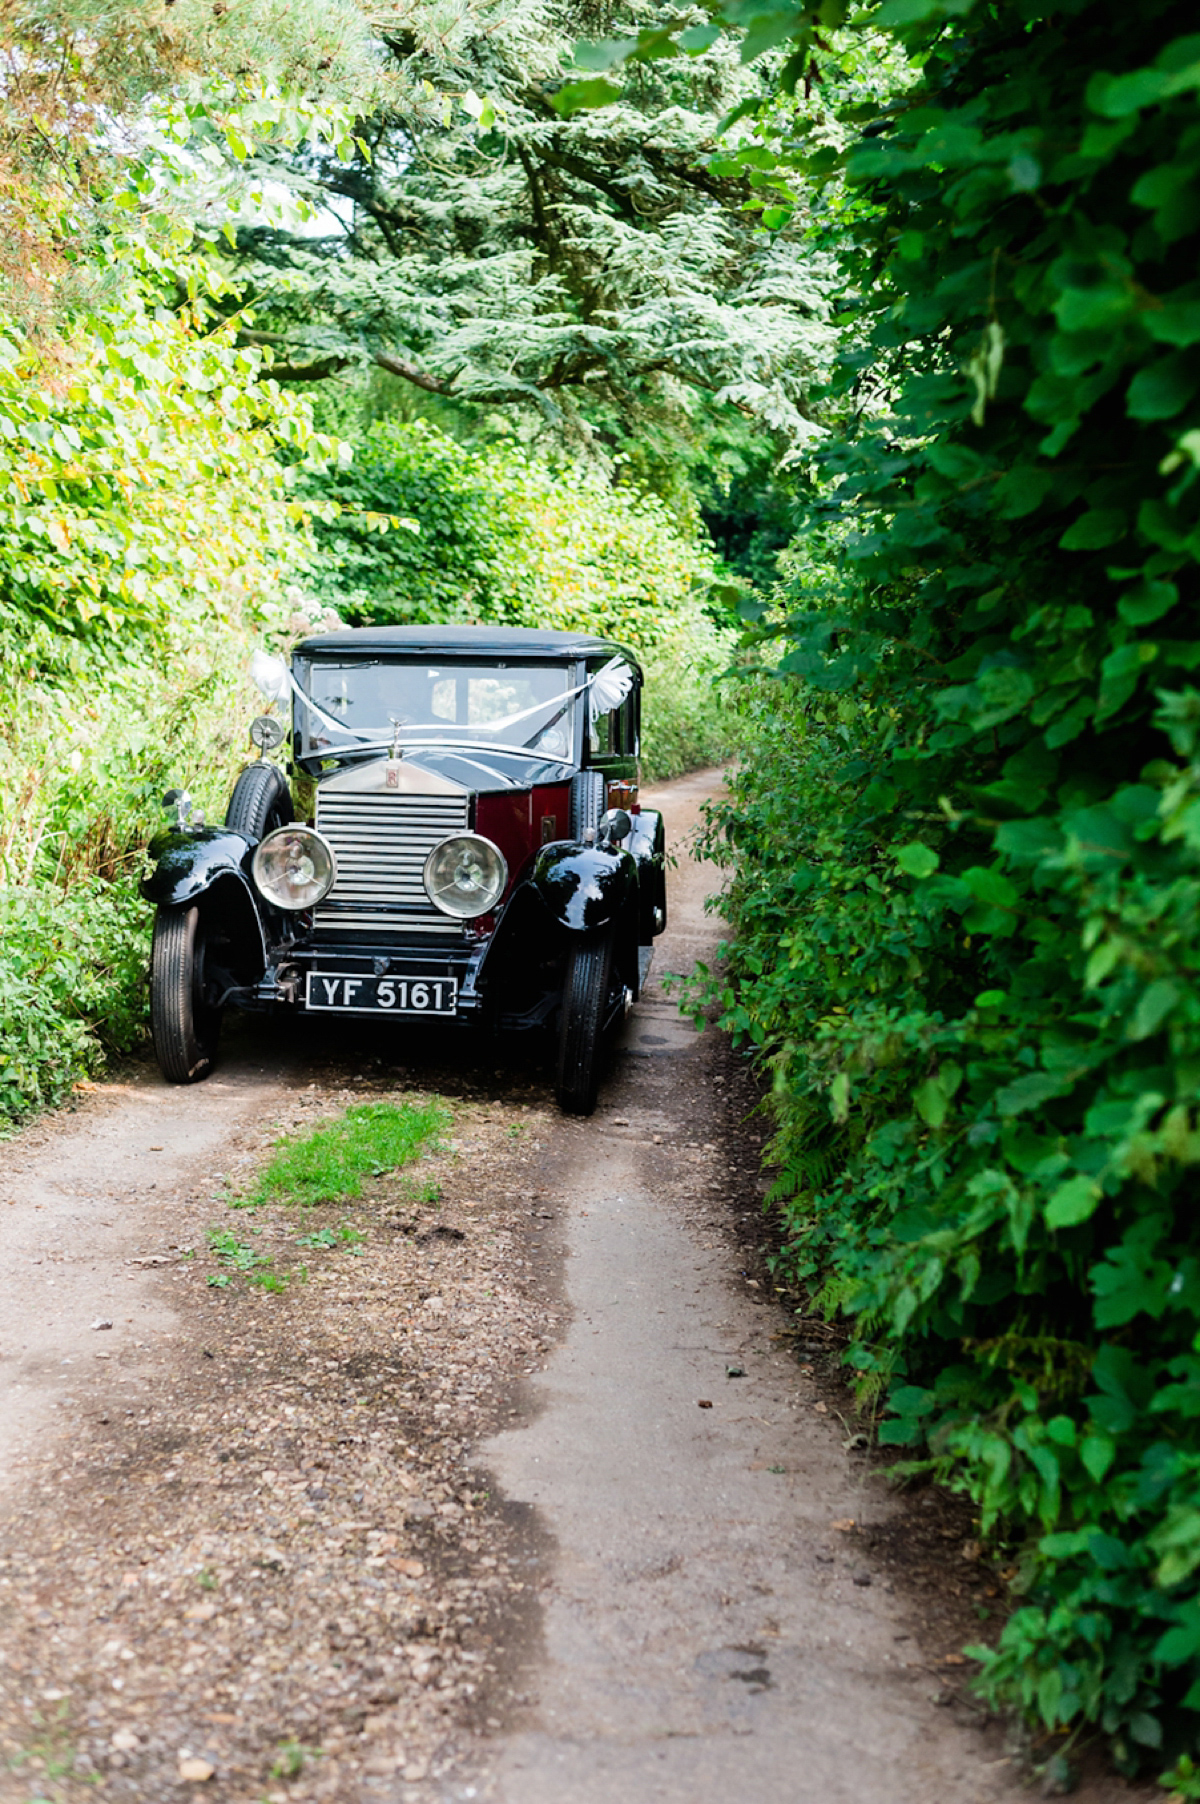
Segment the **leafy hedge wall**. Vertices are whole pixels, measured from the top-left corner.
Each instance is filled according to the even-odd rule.
[[[711,829],[718,855],[734,865],[734,943],[720,997],[726,1024],[771,1061],[788,1265],[854,1320],[864,1393],[887,1400],[881,1439],[906,1446],[977,1500],[985,1528],[1017,1552],[1019,1605],[981,1669],[986,1694],[1023,1705],[1049,1728],[1099,1726],[1123,1767],[1165,1762],[1183,1796],[1200,1791],[1200,1262],[1200,416],[1200,44],[1193,9],[1152,0],[1134,10],[1080,0],[955,4],[890,0],[872,17],[907,49],[910,83],[893,102],[846,108],[841,151],[826,123],[804,147],[805,107],[775,174],[828,189],[846,257],[845,349],[812,477],[806,549],[786,596],[780,675],[769,677],[756,753]]]
[[[307,575],[311,589],[350,622],[494,621],[515,625],[611,634],[640,653],[646,677],[642,744],[644,777],[655,783],[724,759],[737,745],[738,717],[713,681],[728,662],[731,638],[701,612],[714,577],[713,553],[701,536],[683,531],[656,497],[609,485],[584,471],[554,468],[509,444],[465,448],[430,423],[386,421],[369,427],[346,467],[310,479],[310,493],[343,509],[334,519],[314,523],[319,552]],[[381,535],[370,524],[389,515],[413,521],[419,532],[400,529]]]
[[[509,624],[587,630],[612,635],[637,647],[671,636],[695,588],[711,573],[711,561],[696,540],[680,532],[660,502],[577,472],[557,472],[510,444],[468,449],[425,422],[381,422],[369,428],[348,467],[313,484],[314,491],[351,511],[317,530],[323,555],[313,574],[318,592],[350,620],[405,622],[499,620]],[[381,537],[359,522],[369,513],[415,519],[420,533],[397,531]]]
[[[160,796],[168,782],[184,780],[219,819],[241,738],[229,718],[254,631],[284,619],[287,587],[309,551],[305,514],[295,503],[278,448],[303,453],[310,442],[306,409],[258,380],[258,354],[236,350],[228,334],[202,331],[198,314],[160,312],[135,293],[89,321],[91,334],[59,347],[49,360],[12,326],[0,334],[0,1085],[0,1121],[59,1098],[109,1050],[129,1047],[142,1034],[148,917],[137,891],[142,846],[161,821]]]

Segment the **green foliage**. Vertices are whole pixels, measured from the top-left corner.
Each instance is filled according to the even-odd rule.
[[[30,1106],[54,1103],[100,1062],[104,1043],[115,1050],[129,1045],[140,1030],[139,984],[142,971],[142,908],[129,892],[90,876],[63,894],[34,885],[0,890],[0,1123]]]
[[[678,526],[660,501],[574,470],[557,470],[508,443],[466,449],[430,423],[392,420],[369,427],[349,466],[311,479],[312,493],[341,511],[315,528],[321,555],[308,574],[311,588],[350,621],[499,621],[509,624],[584,630],[611,635],[641,652],[648,677],[643,715],[643,761],[647,780],[661,781],[729,756],[737,740],[736,716],[714,683],[728,661],[729,633],[716,630],[698,607],[712,576],[712,560],[693,533]],[[418,535],[396,530],[381,536],[369,522],[390,513],[416,520]]]
[[[320,380],[375,369],[422,395],[511,412],[528,432],[546,431],[613,458],[643,459],[651,437],[688,441],[700,416],[720,420],[748,411],[772,431],[788,432],[799,423],[805,394],[830,345],[822,256],[796,230],[762,231],[759,211],[766,174],[710,167],[720,120],[745,100],[762,100],[769,83],[720,42],[690,56],[648,62],[619,86],[597,83],[589,100],[612,98],[606,110],[565,117],[550,101],[592,9],[519,0],[486,11],[413,0],[400,27],[380,29],[379,62],[394,86],[389,105],[366,109],[355,146],[271,153],[273,182],[329,204],[322,232],[298,233],[290,221],[237,220],[235,260],[257,318],[243,322],[246,342],[270,345],[282,380]],[[623,38],[667,16],[659,0],[624,0],[608,23]]]
[[[142,268],[160,255],[149,242],[176,213],[177,249],[190,247],[194,229],[172,207],[177,186],[189,190],[188,218],[208,241],[240,207],[249,187],[242,174],[240,197],[218,171],[238,172],[268,142],[274,150],[327,144],[334,154],[354,153],[354,123],[368,107],[394,103],[402,83],[381,57],[372,23],[352,0],[300,0],[283,11],[270,0],[240,0],[236,6],[188,7],[167,16],[158,0],[132,0],[118,7],[89,0],[56,0],[53,6],[5,7],[0,23],[0,48],[8,74],[0,91],[0,177],[5,229],[0,248],[0,317],[46,347],[90,316],[109,311],[115,293],[135,288],[138,260],[118,254],[138,228],[153,223],[138,246]],[[192,292],[193,275],[175,266],[183,294]]]
[[[0,335],[0,733],[0,1118],[57,1100],[109,1050],[130,1048],[142,1031],[148,915],[137,894],[141,849],[159,820],[158,799],[171,781],[188,778],[215,817],[222,808],[238,738],[230,710],[249,707],[236,673],[248,654],[247,633],[282,619],[288,582],[307,554],[307,516],[291,496],[291,477],[276,454],[282,442],[292,458],[310,446],[306,412],[257,379],[258,365],[223,332],[202,334],[196,311],[171,316],[127,295],[48,367],[13,329]]]
[[[838,130],[800,99],[785,171],[845,233],[845,345],[827,413],[830,435],[809,468],[809,532],[773,620],[778,672],[761,678],[759,738],[709,839],[735,873],[730,906],[737,937],[716,991],[726,1025],[771,1065],[786,1268],[854,1320],[865,1392],[890,1391],[881,1439],[908,1447],[977,1503],[985,1528],[1016,1545],[1023,1602],[983,1662],[982,1689],[1054,1727],[1097,1724],[1123,1767],[1195,1757],[1200,1736],[1200,1237],[1194,1199],[1200,1132],[1200,661],[1200,290],[1197,286],[1200,46],[1185,8],[1158,0],[1130,14],[1084,4],[938,7],[904,1],[874,15],[912,54],[912,73],[891,102],[846,109]],[[798,68],[814,53],[805,13]]]
[[[296,1237],[296,1244],[306,1248],[330,1250],[346,1250],[357,1257],[362,1255],[366,1236],[351,1225],[344,1223],[337,1228],[327,1227]]]
[[[717,630],[705,619],[696,619],[684,630],[678,631],[664,644],[653,647],[642,658],[645,680],[642,714],[641,759],[644,779],[651,784],[666,781],[694,770],[719,765],[733,757],[743,742],[743,723],[733,697],[720,679],[729,663],[731,634]]]
[[[436,1145],[450,1119],[446,1105],[435,1100],[406,1104],[374,1103],[351,1106],[339,1119],[316,1126],[305,1134],[280,1140],[266,1168],[242,1204],[253,1208],[272,1200],[308,1205],[360,1197],[366,1177],[385,1175],[413,1161]]]
[[[291,1779],[300,1777],[308,1763],[322,1756],[323,1750],[315,1746],[309,1746],[293,1738],[280,1741],[278,1754],[272,1763],[270,1773],[272,1778]]]
[[[274,456],[282,437],[304,448],[307,415],[257,378],[261,366],[253,354],[237,349],[228,333],[200,333],[202,317],[193,309],[163,318],[140,297],[93,321],[91,344],[79,344],[58,369],[41,368],[29,343],[0,331],[0,662],[10,674],[22,677],[79,673],[90,654],[109,655],[118,636],[165,635],[180,616],[234,618],[262,582],[266,566],[289,551],[299,511],[288,498],[286,474]]]
[[[245,1242],[240,1241],[230,1230],[210,1229],[207,1236],[211,1251],[219,1263],[219,1269],[208,1277],[209,1288],[229,1289],[235,1275],[243,1277],[252,1288],[278,1293],[287,1287],[288,1275],[273,1272],[273,1255],[262,1253]]]
[[[596,631],[636,646],[652,645],[680,625],[690,592],[708,573],[708,563],[694,539],[679,530],[660,503],[579,473],[557,472],[511,445],[468,450],[425,422],[385,422],[370,428],[348,467],[313,479],[313,491],[345,511],[316,529],[323,554],[312,577],[316,592],[352,621],[501,621],[507,624]],[[366,514],[413,517],[420,533],[373,531]]]

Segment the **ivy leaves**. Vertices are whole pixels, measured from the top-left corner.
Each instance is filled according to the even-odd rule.
[[[730,1027],[762,1043],[772,1064],[790,1260],[859,1324],[858,1369],[895,1374],[881,1437],[918,1450],[974,1497],[984,1521],[1027,1545],[1026,1600],[984,1662],[984,1688],[1057,1726],[1085,1719],[1101,1726],[1128,1767],[1161,1746],[1194,1741],[1200,1696],[1200,1638],[1192,1634],[1200,1577],[1200,1230],[1192,1201],[1200,1155],[1200,790],[1200,587],[1200,39],[1167,0],[1122,20],[1073,0],[1057,9],[889,0],[862,27],[893,34],[912,61],[871,113],[843,107],[839,140],[815,119],[846,73],[850,33],[815,48],[830,80],[776,136],[779,175],[811,198],[814,236],[842,227],[843,341],[808,484],[807,564],[779,598],[780,674],[765,679],[759,746],[711,845],[734,864]],[[816,45],[809,14],[793,20],[793,42]]]

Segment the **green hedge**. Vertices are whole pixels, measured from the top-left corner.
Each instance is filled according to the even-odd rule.
[[[606,484],[590,474],[552,468],[510,444],[466,449],[430,423],[388,421],[369,427],[347,468],[312,479],[310,491],[346,510],[333,520],[315,523],[320,553],[309,575],[314,592],[352,622],[489,621],[608,634],[640,651],[646,672],[642,763],[647,780],[658,782],[725,759],[737,744],[737,718],[715,681],[728,662],[731,634],[716,629],[700,610],[714,574],[711,552],[696,536],[684,532],[656,498]],[[419,529],[376,533],[368,521],[390,515],[413,521]]]
[[[1200,1797],[1200,1298],[1200,487],[1200,43],[1191,9],[1154,0],[1137,9],[1035,0],[944,9],[927,0],[890,0],[876,17],[909,51],[911,84],[892,101],[847,108],[847,149],[792,153],[794,181],[846,183],[847,342],[812,478],[807,550],[783,602],[779,675],[762,678],[760,737],[711,838],[733,873],[734,949],[716,992],[726,1024],[772,1067],[787,1268],[856,1325],[853,1362],[883,1415],[881,1434],[976,1500],[985,1530],[1015,1554],[1017,1606],[995,1652],[980,1652],[985,1695],[1022,1706],[1050,1730],[1100,1728],[1124,1769],[1166,1764],[1183,1796]]]
[[[711,577],[711,562],[697,541],[681,532],[656,498],[608,486],[597,478],[569,470],[556,471],[511,445],[466,449],[433,425],[390,421],[369,427],[348,466],[311,483],[312,492],[349,510],[342,518],[317,526],[321,555],[311,574],[317,592],[351,622],[501,621],[507,624],[591,630],[642,648],[668,635],[691,610],[693,594]],[[369,513],[412,519],[420,530],[375,534],[364,521]]]

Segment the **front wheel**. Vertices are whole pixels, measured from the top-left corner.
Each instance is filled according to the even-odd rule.
[[[286,778],[278,766],[262,759],[243,769],[236,782],[226,814],[226,826],[246,833],[259,841],[276,828],[290,824],[295,816]]]
[[[220,1030],[221,1011],[203,1003],[205,932],[199,908],[157,910],[151,952],[151,1025],[156,1056],[164,1077],[172,1083],[192,1083],[204,1078],[212,1071]]]
[[[593,1114],[597,1100],[603,1037],[613,973],[614,941],[611,932],[572,947],[567,957],[561,1008],[556,1093],[558,1104],[567,1113],[584,1116]]]

